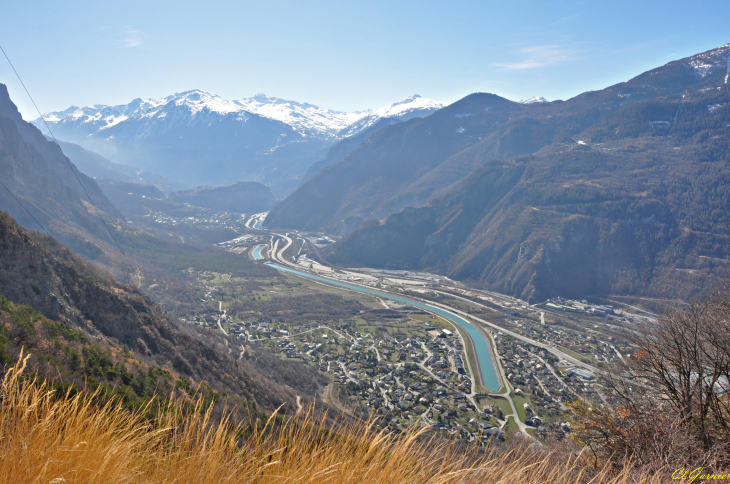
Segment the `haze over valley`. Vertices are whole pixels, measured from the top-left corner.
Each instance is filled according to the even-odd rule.
[[[26,451],[0,450],[0,479],[59,484],[90,473],[115,482],[285,482],[505,482],[626,483],[666,482],[681,467],[718,475],[730,469],[730,345],[730,290],[730,45],[716,41],[714,19],[703,36],[687,32],[672,10],[665,21],[691,50],[674,38],[624,44],[592,5],[545,22],[545,43],[531,14],[525,14],[523,33],[503,29],[515,23],[513,6],[494,7],[502,17],[473,4],[469,15],[422,5],[400,24],[371,36],[365,8],[346,22],[331,9],[283,9],[273,37],[251,25],[242,44],[240,26],[212,11],[220,25],[164,26],[170,42],[221,36],[207,51],[148,41],[145,31],[126,27],[120,39],[98,41],[103,52],[120,51],[113,67],[96,56],[96,71],[82,70],[89,93],[63,86],[72,69],[59,70],[54,100],[22,56],[1,43],[9,69],[0,71],[0,369],[0,440],[19,435]],[[579,23],[585,9],[596,33],[618,44],[610,51],[592,51],[569,35],[592,38]],[[170,13],[140,4],[122,16]],[[283,91],[288,100],[251,91],[262,78],[266,92]],[[116,25],[98,6],[87,15]],[[656,44],[682,52],[656,58]],[[100,79],[110,71],[121,77],[100,89]],[[269,6],[254,5],[258,18],[270,18]],[[296,13],[312,23],[304,35]],[[252,13],[227,5],[241,19]],[[637,6],[637,16],[648,22],[649,12]],[[258,66],[241,75],[240,65]],[[353,83],[339,88],[343,74]],[[71,31],[68,42],[83,44]]]
[[[441,108],[443,104],[414,95],[384,107],[357,112],[339,112],[300,102],[289,101],[260,94],[246,99],[227,101],[212,93],[200,90],[192,90],[158,99],[136,99],[125,105],[111,106],[100,104],[80,108],[73,106],[63,111],[50,113],[33,123],[43,131],[49,128],[60,138],[101,154],[114,162],[154,172],[188,186],[203,184],[219,185],[237,181],[256,181],[271,185],[280,197],[285,195],[295,188],[310,165],[325,158],[327,149],[340,139],[355,135],[384,119],[402,121],[429,114]]]

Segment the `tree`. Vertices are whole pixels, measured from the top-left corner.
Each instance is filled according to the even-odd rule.
[[[618,363],[600,378],[607,391],[608,404],[593,406],[581,401],[573,402],[573,434],[578,441],[592,450],[597,459],[628,457],[636,464],[654,466],[686,465],[693,463],[720,468],[730,465],[730,288],[711,294],[703,300],[692,301],[687,307],[670,309],[655,323],[645,323],[637,327],[631,338],[639,349],[624,363]]]

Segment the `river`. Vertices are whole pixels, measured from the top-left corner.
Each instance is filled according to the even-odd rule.
[[[500,387],[487,341],[482,333],[469,322],[456,315],[433,306],[409,299],[373,290],[327,278],[322,277],[276,265],[271,263],[266,264],[279,270],[296,274],[300,276],[356,291],[388,299],[423,309],[436,314],[458,325],[468,333],[473,343],[484,386],[495,393]],[[253,255],[256,259],[256,249]],[[260,257],[260,247],[258,248]]]
[[[252,254],[254,259],[259,260],[263,259],[263,257],[261,254],[262,249],[266,247],[266,245],[259,245],[254,248],[254,249]]]

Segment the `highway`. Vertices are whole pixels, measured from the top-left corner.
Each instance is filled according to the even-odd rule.
[[[535,340],[482,319],[470,314],[447,305],[419,298],[417,299],[442,309],[449,312],[472,319],[484,325],[520,340],[543,349],[551,353],[557,357],[574,365],[586,368],[590,371],[595,372],[600,371],[596,367],[586,363],[552,346]],[[272,259],[276,262],[292,267],[308,276],[310,275],[305,269],[285,259],[283,255],[286,250],[292,245],[292,240],[289,235],[273,234],[283,238],[288,242],[283,248],[275,252]],[[432,291],[450,297],[462,300],[477,306],[488,309],[493,309],[469,299],[451,293],[435,290]],[[350,281],[348,284],[354,286],[356,290],[364,289],[367,287]],[[392,299],[387,290],[380,289],[381,295],[387,296]],[[326,277],[324,282],[341,282]],[[541,319],[545,317],[541,313]]]
[[[410,299],[392,295],[388,293],[376,291],[368,288],[331,279],[322,277],[272,263],[266,264],[276,269],[293,273],[297,275],[352,290],[386,298],[405,304],[417,307],[438,315],[450,321],[465,330],[469,335],[477,357],[478,368],[470,368],[474,375],[481,374],[483,385],[495,393],[501,386],[494,367],[487,341],[481,334],[478,329],[451,311]],[[464,341],[465,345],[469,343]]]
[[[584,362],[549,345],[532,339],[450,306],[421,298],[408,299],[394,295],[386,290],[375,291],[364,285],[351,281],[345,283],[338,280],[313,274],[300,266],[286,259],[283,255],[293,242],[289,234],[272,233],[286,243],[280,248],[280,239],[272,241],[269,256],[274,263],[266,263],[271,267],[288,272],[317,281],[393,300],[418,307],[439,315],[468,331],[469,341],[464,341],[460,332],[455,333],[462,339],[465,349],[467,344],[474,344],[481,341],[485,346],[489,360],[488,365],[485,365],[483,353],[481,359],[477,356],[479,368],[470,368],[471,392],[466,397],[478,408],[474,399],[476,390],[475,375],[481,373],[482,381],[492,397],[507,399],[513,414],[506,414],[501,424],[503,428],[509,417],[513,417],[520,431],[526,434],[527,426],[520,420],[514,403],[510,395],[511,388],[502,366],[498,361],[498,355],[492,355],[495,347],[493,339],[491,349],[486,340],[492,336],[460,317],[468,318],[494,330],[508,335],[542,349],[571,364],[583,367],[594,372],[598,372],[597,368]],[[484,308],[492,309],[472,300],[443,291],[433,290],[434,292],[465,301]],[[506,393],[497,393],[501,388]],[[489,384],[483,378],[487,375]],[[349,272],[358,273],[349,268]],[[544,317],[541,313],[541,323]],[[472,366],[466,357],[467,362]]]

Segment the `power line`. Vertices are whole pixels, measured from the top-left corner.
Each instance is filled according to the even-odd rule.
[[[61,152],[62,156],[66,161],[71,171],[89,200],[110,236],[131,268],[132,265],[120,245],[117,241],[93,200],[92,199],[73,167],[68,157],[65,156],[61,147],[44,118],[26,86],[25,85],[4,49],[0,45],[0,51],[2,51],[7,60],[20,82],[35,108],[47,129],[53,138],[54,142]]]
[[[49,233],[48,231],[26,207],[6,185],[0,181],[0,185],[2,185],[8,192],[21,206],[28,214],[41,228],[41,229],[47,233]]]

